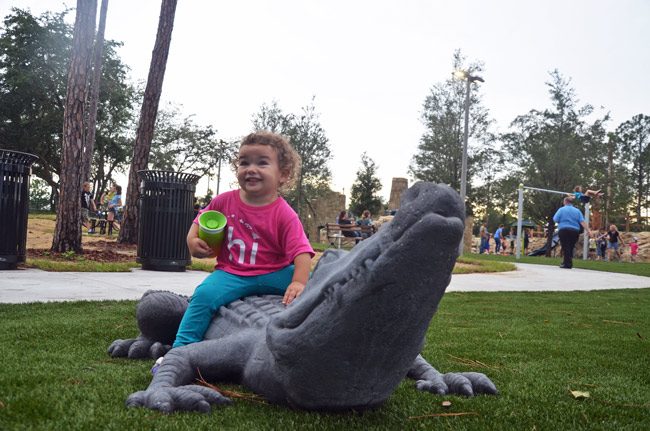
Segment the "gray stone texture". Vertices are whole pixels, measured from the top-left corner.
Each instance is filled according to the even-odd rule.
[[[244,298],[220,309],[202,342],[169,350],[147,390],[133,393],[127,400],[128,406],[142,406],[166,412],[181,410],[210,411],[210,405],[228,403],[228,399],[214,391],[194,384],[199,372],[207,381],[237,381],[272,402],[303,409],[328,411],[371,408],[382,404],[405,377],[414,378],[418,389],[438,394],[496,394],[496,387],[485,375],[478,373],[440,373],[419,355],[428,326],[449,283],[463,229],[464,207],[456,192],[444,185],[417,183],[403,194],[401,207],[393,221],[349,251],[331,250],[323,255],[302,295],[288,307],[282,307],[278,296]],[[144,295],[138,306],[137,316],[141,334],[137,339],[115,341],[108,349],[113,357],[156,357],[168,349],[187,303],[186,298],[167,292],[152,292]]]

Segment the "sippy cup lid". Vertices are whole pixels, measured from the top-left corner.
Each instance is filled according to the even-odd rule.
[[[206,227],[210,229],[214,229],[218,228],[219,224],[218,220],[210,219],[206,221]]]

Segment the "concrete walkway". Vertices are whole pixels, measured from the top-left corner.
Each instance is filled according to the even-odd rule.
[[[0,303],[15,303],[90,300],[130,300],[139,299],[145,291],[150,289],[167,290],[186,295],[191,295],[197,285],[206,277],[207,273],[195,271],[179,272],[163,272],[135,269],[127,273],[50,272],[33,269],[21,269],[10,271],[0,271]],[[576,269],[568,270],[546,265],[516,264],[518,270],[501,273],[454,275],[447,291],[462,291],[466,292],[479,291],[493,292],[504,291],[558,291],[636,288],[650,288],[650,277]]]

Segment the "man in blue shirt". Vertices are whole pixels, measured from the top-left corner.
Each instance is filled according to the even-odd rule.
[[[563,256],[563,262],[560,268],[571,269],[573,256],[575,245],[578,239],[581,225],[584,226],[585,234],[590,236],[589,227],[585,221],[582,212],[574,207],[572,197],[565,197],[563,202],[564,206],[557,210],[552,219],[558,224],[558,234],[561,245]]]
[[[503,236],[503,224],[501,224],[494,234],[495,244],[495,254],[499,254],[501,248]]]

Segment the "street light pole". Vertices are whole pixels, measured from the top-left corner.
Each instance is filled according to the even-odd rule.
[[[470,75],[470,73],[466,71],[457,71],[452,74],[457,78],[466,80],[465,111],[463,147],[461,173],[460,196],[464,204],[466,203],[467,173],[468,134],[469,130],[469,117],[470,97],[471,83],[475,81],[484,82],[483,77]],[[463,255],[464,249],[464,231],[463,233],[463,237],[459,246],[459,255]]]

